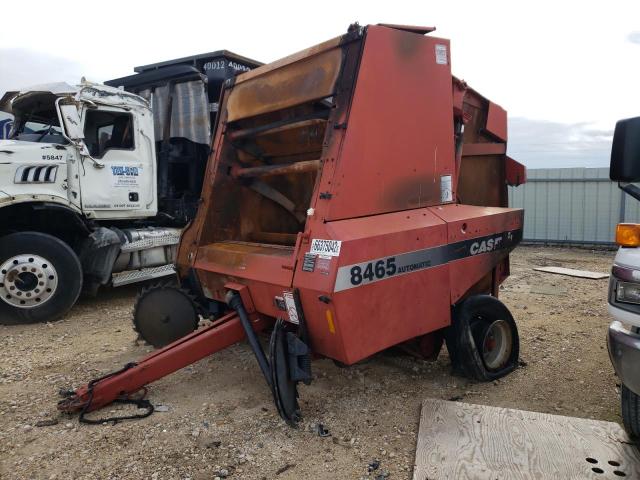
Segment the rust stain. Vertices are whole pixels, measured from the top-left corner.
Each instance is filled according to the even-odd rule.
[[[302,104],[311,100],[327,97],[333,94],[342,62],[342,53],[340,48],[335,48],[296,63],[287,65],[264,76],[256,77],[241,83],[234,88],[227,103],[228,122],[232,122],[241,119],[267,113]]]

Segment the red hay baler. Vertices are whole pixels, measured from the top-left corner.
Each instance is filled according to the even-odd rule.
[[[283,418],[292,425],[298,422],[297,383],[312,381],[310,358],[315,354],[349,365],[396,345],[433,358],[445,339],[454,368],[477,380],[493,380],[517,367],[519,343],[516,325],[507,308],[497,299],[499,286],[509,274],[508,254],[522,238],[523,210],[507,208],[507,186],[525,182],[525,168],[506,155],[507,112],[451,75],[449,41],[428,35],[434,28],[381,25],[362,27],[353,24],[344,35],[236,77],[224,86],[199,214],[182,235],[178,266],[181,287],[161,286],[144,291],[135,308],[134,323],[142,338],[161,348],[142,360],[70,393],[59,405],[60,410],[89,412],[117,399],[126,401],[147,384],[247,337]],[[257,333],[270,330],[269,353],[265,355]],[[197,330],[200,317],[212,319],[210,324]]]

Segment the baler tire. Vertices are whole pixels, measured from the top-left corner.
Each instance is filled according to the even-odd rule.
[[[473,295],[455,307],[453,323],[449,332],[447,346],[452,345],[453,349],[449,349],[454,369],[458,368],[466,376],[474,380],[486,382],[495,380],[504,376],[513,371],[518,366],[519,352],[519,338],[516,324],[511,314],[506,306],[496,298],[489,295]],[[499,328],[508,330],[509,349],[505,358],[498,366],[489,365],[480,350],[482,341],[496,324]]]
[[[636,394],[623,384],[621,386],[621,407],[623,420],[623,424],[626,430],[632,438],[640,440],[640,396]]]
[[[0,324],[9,325],[56,321],[62,318],[75,304],[82,290],[83,280],[82,266],[78,257],[71,247],[58,238],[45,233],[29,231],[10,234],[0,239],[0,265],[4,264],[11,259],[28,258],[31,254],[35,258],[39,258],[50,265],[56,275],[53,291],[46,300],[43,300],[41,305],[24,308],[12,305],[7,301],[0,299]],[[31,298],[37,299],[37,290],[33,290]],[[33,279],[37,282],[37,278],[32,274]],[[28,260],[33,262],[33,257]],[[1,282],[0,287],[5,287]]]

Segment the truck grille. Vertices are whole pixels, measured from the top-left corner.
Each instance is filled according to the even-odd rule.
[[[18,168],[14,179],[14,183],[54,183],[56,179],[58,165],[32,165],[30,166],[22,166]]]

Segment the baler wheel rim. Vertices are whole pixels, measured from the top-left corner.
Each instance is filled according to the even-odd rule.
[[[504,367],[508,361],[513,347],[513,336],[508,323],[502,319],[498,319],[488,323],[483,321],[481,333],[476,339],[476,346],[479,347],[483,361],[487,369],[491,371],[497,371]]]

